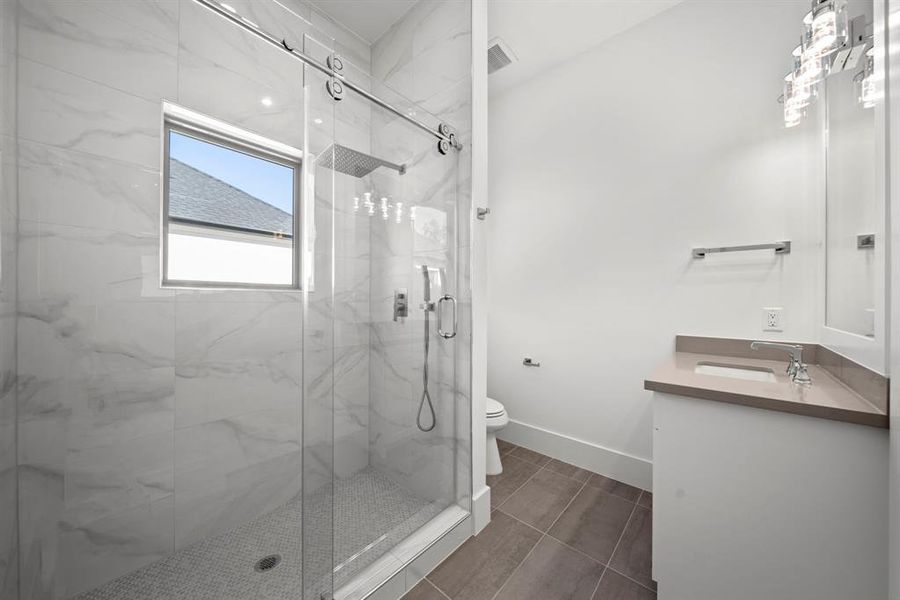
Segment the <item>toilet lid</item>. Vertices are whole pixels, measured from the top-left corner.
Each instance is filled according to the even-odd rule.
[[[499,402],[491,398],[486,398],[486,412],[487,416],[494,416],[502,414],[505,410],[503,405]]]

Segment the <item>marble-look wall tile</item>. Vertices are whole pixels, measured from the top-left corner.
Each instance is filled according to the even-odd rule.
[[[17,2],[0,2],[0,598],[15,600],[19,597],[19,561],[17,443],[16,330],[16,272],[18,203],[17,174],[17,142],[15,117],[17,110],[15,87],[17,75],[15,50],[17,45]]]
[[[109,231],[21,221],[19,233],[19,295],[22,302],[64,302],[83,306],[105,304],[109,302],[162,299],[174,296],[173,289],[160,289],[158,237],[151,234]]]
[[[18,470],[19,510],[20,597],[24,600],[45,600],[54,598],[59,560],[59,523],[64,511],[64,475],[61,467],[21,461]]]
[[[114,2],[107,0],[80,0],[80,5],[101,11],[113,17],[126,24],[128,29],[135,28],[151,34],[168,42],[177,42],[178,36],[179,0],[118,0]]]
[[[17,397],[15,374],[16,363],[15,348],[15,306],[0,302],[0,597],[13,599],[17,598],[18,588],[17,473],[17,449],[16,445]]]
[[[158,234],[160,220],[160,175],[158,169],[149,169],[99,156],[23,140],[19,145],[19,190],[20,218],[43,223],[84,227],[124,232]]]
[[[289,501],[300,492],[300,406],[292,409],[251,412],[218,421],[177,429],[175,435],[175,477],[176,495],[175,518],[176,544],[178,548],[236,527]]]
[[[19,214],[18,207],[18,141],[16,137],[11,135],[0,135],[0,280],[5,284],[0,286],[0,303],[8,303],[14,305],[17,298],[17,250],[18,238],[17,234]]]
[[[17,495],[17,470],[14,464],[8,467],[0,468],[0,504],[3,508],[0,517],[0,597],[14,600],[18,599],[18,560]]]
[[[415,427],[416,413],[423,390],[421,337],[425,326],[420,317],[406,321],[405,328],[388,321],[380,304],[393,286],[409,280],[412,303],[419,303],[424,287],[412,273],[414,266],[425,264],[445,271],[441,289],[432,289],[432,297],[445,292],[454,294],[464,304],[468,298],[468,253],[470,218],[470,164],[459,152],[443,157],[434,150],[432,141],[392,114],[377,110],[373,116],[373,151],[410,165],[404,179],[392,178],[389,173],[376,176],[380,190],[415,205],[415,218],[402,226],[385,223],[372,226],[372,288],[373,353],[370,422],[370,445],[373,464],[416,492],[437,501],[465,503],[470,491],[470,381],[458,371],[469,368],[469,323],[461,312],[457,337],[448,341],[436,335],[434,314],[430,320],[429,388],[439,423],[433,432],[423,433]],[[400,93],[416,103],[417,116],[428,122],[448,122],[464,140],[471,128],[470,35],[469,4],[450,1],[422,1],[372,46],[372,73],[380,92],[387,96]]]
[[[161,117],[160,102],[147,100],[27,59],[19,59],[19,103],[30,108],[26,111],[19,111],[18,128],[20,138],[43,143],[65,149],[77,150],[112,159],[125,161],[153,169],[159,167]]]
[[[177,315],[176,442],[176,526],[178,547],[236,527],[292,499],[300,492],[301,326],[301,305],[297,303],[210,302],[179,302]]]
[[[255,411],[298,410],[301,398],[301,305],[289,303],[223,303],[211,302],[178,303],[177,312],[176,370],[177,426],[183,428],[216,421]],[[296,424],[286,424],[297,437]]]
[[[302,37],[314,31],[310,19],[310,8],[300,2],[280,0],[276,1],[242,0],[235,0],[228,3],[238,15],[247,19],[269,34],[277,39],[286,41],[290,47],[299,47],[302,42]]]
[[[429,98],[471,75],[471,30],[470,3],[444,0],[426,0],[416,4],[408,13],[372,46],[372,75],[403,95],[420,104]]]
[[[173,97],[176,92],[176,74],[177,46],[171,35],[160,37],[141,28],[133,27],[113,16],[116,11],[104,11],[88,3],[61,2],[57,0],[30,0],[20,4],[19,27],[19,54],[23,57],[111,87],[155,101],[161,97]]]
[[[334,383],[334,400],[333,423],[335,453],[334,460],[335,477],[348,477],[369,465],[369,446],[368,442],[369,420],[369,371],[370,365],[369,346],[367,342],[356,346],[342,346],[335,350],[333,371]]]
[[[172,431],[147,435],[112,444],[79,449],[74,447],[67,452],[65,471],[66,522],[72,525],[87,525],[102,518],[117,515],[131,508],[143,506],[171,495],[174,491],[173,446]]]
[[[139,444],[145,436],[164,443],[166,438],[160,436],[172,433],[175,421],[175,371],[172,366],[155,368],[127,370],[112,372],[91,373],[84,379],[82,391],[75,394],[71,403],[67,432],[67,442],[72,452],[83,449],[121,447],[130,443]]]
[[[170,554],[174,548],[172,524],[173,514],[173,498],[171,494],[154,501],[119,514],[81,525],[64,518],[59,525],[59,561],[54,599],[64,599],[94,588],[112,579],[161,559]]]
[[[223,19],[213,18],[209,11],[192,0],[183,0],[181,8],[181,37],[178,66],[178,102],[189,109],[197,111],[295,148],[302,148],[304,137],[303,85],[303,64],[283,51],[246,32]]]

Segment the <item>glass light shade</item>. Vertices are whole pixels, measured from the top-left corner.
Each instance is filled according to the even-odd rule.
[[[813,19],[811,41],[809,48],[810,51],[819,56],[823,56],[831,52],[837,48],[838,42],[838,38],[837,15],[832,6],[821,10]]]
[[[867,76],[860,80],[858,89],[859,93],[859,103],[865,108],[872,108],[877,104],[880,99],[878,89],[876,84],[871,76]]]
[[[860,104],[863,108],[872,108],[882,100],[882,80],[875,75],[874,54],[874,48],[870,48],[866,54],[866,68],[854,78],[857,86],[858,100]]]
[[[815,97],[814,88],[806,82],[801,79],[796,79],[794,73],[790,73],[784,77],[783,98],[785,104],[795,105],[804,107],[809,105]]]
[[[794,80],[798,82],[802,82],[807,85],[813,86],[823,80],[826,75],[826,65],[822,58],[806,51],[804,51],[800,61],[800,65],[795,71]]]
[[[794,109],[785,105],[784,118],[785,127],[790,128],[799,125],[804,115],[803,111],[800,109]]]

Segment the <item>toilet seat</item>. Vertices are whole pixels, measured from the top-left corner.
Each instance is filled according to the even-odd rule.
[[[503,405],[499,402],[491,398],[486,398],[486,416],[489,418],[496,418],[505,415],[505,409]]]
[[[497,432],[501,430],[509,424],[509,419],[504,406],[500,402],[488,397],[486,400],[486,473],[489,475],[498,475],[502,473],[503,469],[497,441]]]

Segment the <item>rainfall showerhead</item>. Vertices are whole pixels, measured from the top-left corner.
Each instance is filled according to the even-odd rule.
[[[360,178],[365,176],[382,166],[395,170],[402,175],[406,173],[406,166],[392,163],[355,150],[338,144],[334,144],[321,154],[317,162],[319,166],[332,169],[345,174]]]

